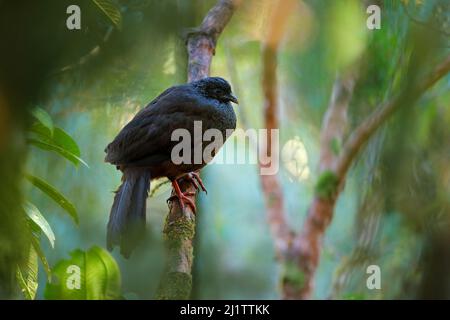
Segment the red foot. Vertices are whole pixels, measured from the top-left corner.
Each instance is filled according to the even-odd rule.
[[[181,208],[183,212],[185,209],[186,204],[190,206],[192,208],[194,215],[196,212],[196,208],[195,203],[187,196],[191,196],[195,195],[195,192],[187,192],[183,193],[180,188],[178,184],[177,180],[172,180],[172,185],[175,191],[175,195],[172,196],[167,199],[167,201],[171,201],[177,198],[180,204]]]
[[[183,177],[191,182],[198,191],[200,187],[207,195],[207,190],[200,177],[198,173],[196,172],[192,172]]]

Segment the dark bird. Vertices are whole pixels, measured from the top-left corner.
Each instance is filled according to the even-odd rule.
[[[207,165],[208,159],[195,162],[193,152],[190,160],[177,165],[171,158],[172,150],[180,141],[172,141],[172,132],[176,129],[185,129],[194,137],[194,121],[201,121],[202,136],[207,129],[218,129],[222,134],[224,142],[227,137],[225,132],[236,128],[236,116],[230,102],[238,103],[227,81],[218,77],[209,77],[201,80],[182,85],[174,86],[166,90],[144,108],[138,112],[132,120],[122,129],[116,137],[105,149],[106,154],[105,161],[115,165],[123,173],[122,183],[116,192],[110,214],[107,230],[107,247],[111,251],[116,245],[120,246],[122,255],[128,257],[144,233],[146,220],[146,200],[152,179],[167,177],[171,182],[180,205],[183,210],[187,204],[195,211],[195,204],[180,189],[177,180],[183,177],[188,178],[198,190],[199,186],[206,191],[200,177],[194,172]],[[193,138],[191,142],[192,151],[199,145],[202,151],[208,143]]]

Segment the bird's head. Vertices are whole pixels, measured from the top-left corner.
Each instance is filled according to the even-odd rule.
[[[238,100],[233,94],[231,90],[231,86],[229,84],[225,79],[218,77],[208,77],[192,83],[205,97],[215,99],[221,102],[233,102],[238,104]]]

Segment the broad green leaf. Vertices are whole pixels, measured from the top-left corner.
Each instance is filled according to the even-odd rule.
[[[30,137],[34,139],[42,140],[42,141],[54,144],[72,153],[77,156],[80,156],[80,151],[79,147],[74,139],[66,132],[62,129],[58,127],[54,127],[54,133],[51,137],[45,127],[40,123],[34,123],[29,130],[31,134]]]
[[[31,203],[27,201],[24,205],[24,209],[27,215],[34,224],[45,234],[49,241],[52,248],[54,248],[55,236],[52,229],[51,228],[47,221],[44,217],[40,212],[38,208]]]
[[[96,300],[119,299],[121,296],[121,281],[120,270],[114,258],[106,251],[98,246],[94,246],[86,252],[79,249],[75,250],[70,253],[70,259],[59,261],[53,269],[53,280],[47,283],[44,295],[46,299]]]
[[[16,275],[18,283],[25,298],[29,300],[34,300],[38,286],[38,256],[32,245],[30,248],[29,256],[25,265],[17,267]]]
[[[46,257],[40,245],[39,238],[36,234],[32,234],[31,239],[31,243],[36,252],[37,255],[41,261],[42,264],[47,275],[48,282],[49,281],[51,281],[51,270]]]
[[[48,131],[50,135],[53,135],[54,126],[51,116],[43,109],[38,107],[33,110],[33,115],[39,122],[41,124],[45,127]]]
[[[66,132],[62,129],[58,127],[55,127],[53,139],[54,143],[62,148],[79,157],[81,156],[81,153],[78,145],[74,139]]]
[[[51,140],[52,140],[52,136],[47,129],[43,124],[39,122],[36,122],[32,124],[33,125],[29,128],[29,132],[34,134],[38,136],[40,139]]]
[[[72,217],[76,224],[78,224],[78,217],[76,209],[74,205],[61,193],[55,188],[49,184],[45,181],[33,175],[29,174],[25,174],[25,177],[34,185],[51,198],[67,212]]]
[[[36,123],[31,126],[28,141],[31,144],[42,149],[56,152],[64,157],[73,163],[77,166],[80,162],[87,167],[88,167],[85,161],[80,158],[81,154],[79,147],[75,140],[66,132],[62,129],[56,126],[53,131],[53,135],[50,135],[47,129],[40,123]]]
[[[110,20],[116,27],[116,28],[120,30],[122,26],[122,16],[120,10],[120,9],[114,1],[110,0],[92,0],[97,6]]]
[[[76,155],[65,149],[57,145],[53,144],[49,142],[46,142],[35,139],[29,138],[27,142],[35,146],[44,150],[47,150],[56,152],[70,161],[76,166],[78,166],[80,162],[81,163],[87,167],[89,167],[85,161]]]

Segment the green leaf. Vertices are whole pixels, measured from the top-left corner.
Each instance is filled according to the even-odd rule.
[[[31,243],[44,268],[45,272],[46,272],[48,281],[51,281],[51,270],[46,257],[40,245],[39,237],[37,235],[33,234],[32,233],[31,239]]]
[[[94,246],[86,252],[79,249],[75,250],[70,253],[70,259],[59,261],[53,269],[53,281],[47,283],[44,295],[46,299],[96,300],[119,299],[121,296],[121,281],[120,270],[114,258],[106,251],[98,246]]]
[[[38,286],[38,256],[32,245],[30,248],[29,256],[26,263],[22,266],[18,266],[16,273],[17,280],[23,294],[26,299],[30,300],[34,300]]]
[[[344,301],[345,300],[365,300],[366,298],[364,294],[362,293],[348,293],[343,296]]]
[[[78,217],[76,209],[74,205],[62,194],[55,188],[49,184],[45,181],[33,175],[29,174],[25,174],[26,179],[30,181],[34,185],[51,198],[68,213],[72,217],[76,224],[78,224]]]
[[[28,132],[36,135],[43,139],[51,140],[52,138],[52,136],[47,129],[43,124],[39,122],[36,122],[32,124],[32,125],[28,130],[30,131]]]
[[[114,1],[110,0],[92,0],[97,6],[109,19],[116,27],[116,28],[120,30],[122,26],[122,16],[120,10],[120,9]]]
[[[80,162],[81,163],[87,167],[89,168],[89,167],[85,161],[76,155],[65,149],[57,145],[47,142],[42,141],[35,139],[30,138],[26,141],[31,144],[35,146],[44,150],[54,151],[64,157],[68,160],[72,162],[75,166],[78,166]]]
[[[55,236],[52,229],[51,228],[47,221],[44,217],[40,212],[38,208],[31,203],[27,201],[24,205],[24,209],[27,215],[34,224],[45,234],[49,241],[52,248],[54,248]]]
[[[66,132],[62,129],[58,127],[55,127],[54,135],[53,137],[54,143],[58,146],[79,157],[81,156],[81,153],[78,145],[74,139]]]
[[[66,132],[62,129],[58,127],[54,127],[53,135],[50,135],[47,129],[40,123],[35,123],[30,129],[30,134],[29,135],[28,142],[33,145],[44,150],[56,152],[64,157],[70,161],[78,167],[79,162],[88,167],[87,163],[80,158],[81,154],[80,149],[78,145],[74,139]]]
[[[38,107],[34,109],[32,114],[39,122],[41,124],[45,127],[48,131],[50,135],[53,135],[54,126],[51,116],[43,109]]]

